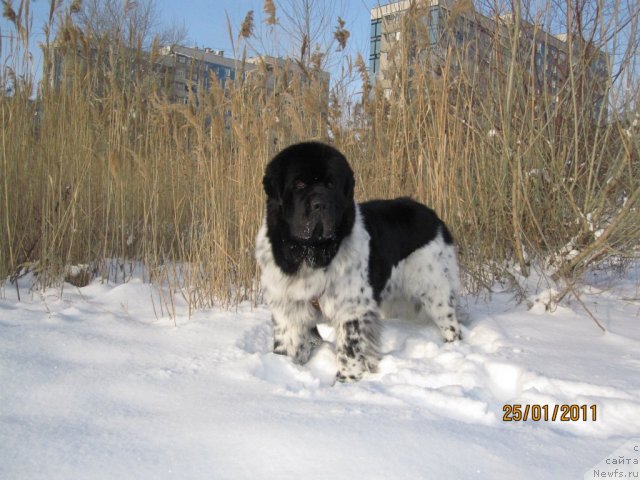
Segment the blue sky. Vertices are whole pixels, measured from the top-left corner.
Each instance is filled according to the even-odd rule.
[[[163,23],[168,24],[172,22],[184,23],[188,29],[190,42],[203,46],[229,51],[231,47],[226,24],[225,11],[229,16],[236,33],[244,17],[249,10],[254,10],[256,17],[262,14],[263,0],[190,0],[181,2],[173,0],[158,0],[163,17]],[[351,33],[350,41],[354,47],[368,54],[369,14],[371,6],[380,3],[374,0],[343,0],[337,11],[341,13],[346,22],[346,27]]]
[[[231,42],[229,38],[225,11],[229,17],[236,36],[240,25],[248,10],[254,10],[256,21],[262,17],[263,0],[156,0],[162,25],[184,24],[188,32],[186,44],[190,46],[207,47],[224,50],[226,55],[231,56]],[[336,13],[340,14],[346,22],[345,28],[351,32],[348,53],[361,52],[366,61],[369,49],[369,22],[370,8],[380,3],[380,0],[327,0],[327,4],[332,3],[337,4]],[[48,16],[49,0],[31,0],[31,7],[33,15],[33,22],[31,40],[35,71],[41,72],[42,62],[39,49],[34,47],[45,38],[41,30]],[[3,60],[5,59],[8,43],[9,24],[4,18],[0,18],[0,34],[3,38]],[[332,27],[336,25],[338,19],[333,19],[331,23]],[[15,8],[19,4],[19,0],[13,0]],[[286,49],[286,45],[280,45],[282,49]]]

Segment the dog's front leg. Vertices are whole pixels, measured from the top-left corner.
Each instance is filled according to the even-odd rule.
[[[274,302],[271,307],[274,337],[273,352],[291,357],[296,364],[303,364],[307,362],[316,347],[322,343],[322,339],[316,327],[319,314],[310,302],[298,301]]]
[[[344,382],[360,380],[365,372],[376,372],[379,358],[379,313],[375,310],[368,310],[361,314],[344,319],[346,320],[336,322],[336,350],[338,371],[336,377],[338,381]]]

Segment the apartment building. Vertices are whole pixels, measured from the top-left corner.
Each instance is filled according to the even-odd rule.
[[[403,0],[371,9],[369,71],[375,82],[380,82],[387,96],[392,95],[392,84],[399,75],[406,75],[410,77],[418,65],[433,73],[434,78],[440,76],[445,64],[454,75],[464,69],[470,78],[477,79],[479,88],[490,88],[500,74],[506,72],[512,59],[512,37],[513,15],[487,16],[475,10],[471,2],[463,2],[452,0]],[[515,60],[522,66],[529,66],[530,81],[535,87],[537,93],[549,95],[551,99],[558,95],[564,83],[568,80],[572,66],[579,56],[578,49],[585,46],[576,41],[572,43],[574,55],[570,55],[570,45],[566,35],[552,35],[539,26],[522,20],[519,25],[521,33]],[[606,90],[608,74],[608,57],[603,51],[592,48],[590,52],[589,65],[585,75],[591,97],[588,101],[593,104],[593,115],[597,116],[606,103]]]
[[[302,69],[292,60],[267,56],[257,56],[248,58],[244,63],[238,60],[225,56],[223,51],[206,48],[202,49],[176,45],[163,47],[158,64],[165,75],[169,85],[170,98],[175,102],[188,103],[189,92],[196,92],[200,85],[205,91],[210,89],[212,81],[217,81],[223,89],[238,76],[242,75],[247,82],[260,81],[267,91],[274,89],[281,77],[276,76],[275,72],[287,72],[286,78],[291,79],[297,74],[303,74]],[[322,89],[328,100],[328,92],[330,76],[326,71],[314,71],[310,75],[318,76]]]
[[[177,45],[163,47],[160,51],[160,56],[156,63],[165,75],[169,90],[170,100],[182,103],[187,103],[190,91],[196,92],[200,85],[206,90],[210,89],[212,80],[217,80],[224,89],[227,82],[233,82],[236,76],[237,60],[224,56],[224,51],[207,48],[202,49]]]

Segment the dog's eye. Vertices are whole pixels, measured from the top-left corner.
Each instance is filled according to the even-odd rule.
[[[296,180],[294,184],[294,189],[297,190],[301,190],[305,189],[307,185],[302,181],[300,180]]]
[[[330,180],[326,182],[327,189],[328,188],[332,188],[334,184],[333,185],[333,181]]]

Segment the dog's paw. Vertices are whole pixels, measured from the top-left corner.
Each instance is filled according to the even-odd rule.
[[[300,365],[306,364],[308,362],[316,347],[315,343],[308,342],[298,347],[295,353],[292,357],[293,362]]]
[[[302,343],[297,347],[293,355],[292,355],[294,363],[301,364],[306,364],[309,360],[314,352],[323,343],[323,339],[318,332],[316,327],[313,327],[306,336],[302,339]]]
[[[358,381],[362,378],[363,375],[363,371],[358,374],[352,374],[354,373],[349,374],[343,373],[345,372],[338,371],[336,375],[336,379],[338,382],[345,383],[350,383]]]
[[[442,334],[446,342],[451,342],[462,339],[460,329],[458,325],[451,325],[442,329]]]
[[[349,357],[345,355],[338,355],[338,361],[339,369],[336,375],[336,380],[343,383],[348,382],[355,382],[361,380],[365,373],[376,373],[378,361],[377,357],[370,357],[360,356],[356,358]]]

